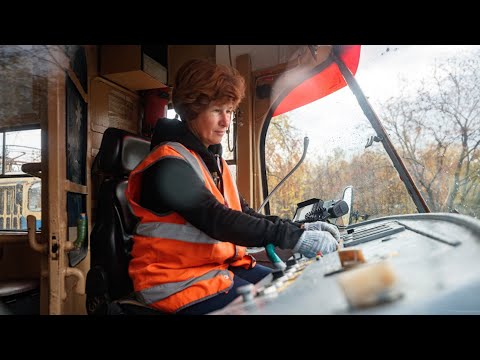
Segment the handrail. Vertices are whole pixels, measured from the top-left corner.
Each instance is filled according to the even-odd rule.
[[[85,293],[85,289],[86,283],[84,274],[81,270],[77,268],[67,267],[67,268],[63,270],[64,278],[64,282],[66,277],[73,276],[77,278],[77,282],[75,286],[75,292],[80,295],[84,295]],[[65,301],[67,297],[67,294],[65,290],[65,286],[64,285],[62,296],[62,300]]]
[[[27,219],[28,239],[30,247],[35,251],[42,253],[47,253],[48,248],[48,244],[46,243],[41,243],[37,242],[36,235],[36,217],[32,215],[27,215]]]

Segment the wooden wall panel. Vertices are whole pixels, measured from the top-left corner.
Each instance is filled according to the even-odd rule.
[[[104,131],[109,127],[114,127],[126,130],[136,134],[140,134],[140,97],[136,94],[120,87],[101,78],[97,78],[92,81],[91,91],[92,91],[90,106],[92,116],[91,121],[92,141],[91,154],[94,158],[98,152]]]
[[[108,127],[114,127],[128,131],[136,134],[140,134],[141,126],[141,99],[139,95],[133,92],[123,88],[103,78],[97,77],[91,81],[91,91],[89,107],[91,116],[90,123],[90,132],[91,150],[90,155],[92,163],[99,150],[104,132]],[[96,193],[98,184],[92,183],[92,190],[91,194],[92,204],[92,223],[95,219]]]

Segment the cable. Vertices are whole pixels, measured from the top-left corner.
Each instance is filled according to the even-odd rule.
[[[235,145],[236,125],[236,114],[239,110],[238,108],[237,111],[234,112],[233,118],[229,125],[229,127],[226,132],[227,134],[227,145],[228,151],[234,153],[235,148],[236,146]],[[230,134],[232,126],[233,123],[233,129],[232,140],[233,138],[232,144],[233,144],[231,149],[230,144]]]
[[[280,187],[296,170],[301,164],[304,160],[306,156],[307,151],[309,142],[309,139],[306,135],[304,138],[304,150],[301,158],[297,164],[295,166],[277,185],[267,197],[263,202],[257,211],[258,212],[260,212],[269,200],[271,197]]]
[[[231,45],[228,45],[229,59],[230,66],[233,67],[231,52]]]

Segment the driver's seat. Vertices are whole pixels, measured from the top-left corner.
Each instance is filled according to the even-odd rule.
[[[128,274],[128,267],[132,242],[132,235],[138,220],[131,212],[125,194],[129,174],[146,156],[150,151],[150,141],[139,136],[117,128],[108,128],[104,133],[99,151],[92,166],[92,178],[99,186],[96,202],[98,205],[95,212],[95,222],[90,236],[91,268],[87,274],[86,287],[86,305],[87,313],[91,315],[122,314],[163,314],[159,311],[141,304],[134,299],[132,282]]]

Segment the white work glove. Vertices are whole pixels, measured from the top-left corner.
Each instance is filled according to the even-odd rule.
[[[327,231],[311,230],[306,230],[302,234],[297,243],[293,249],[292,248],[293,252],[297,252],[309,258],[313,258],[320,252],[324,254],[330,253],[337,250],[338,246],[337,240],[333,237],[331,233]]]
[[[317,222],[305,223],[304,224],[304,229],[307,230],[318,230],[327,231],[338,241],[340,241],[340,233],[338,229],[335,225],[322,221],[315,221]]]

